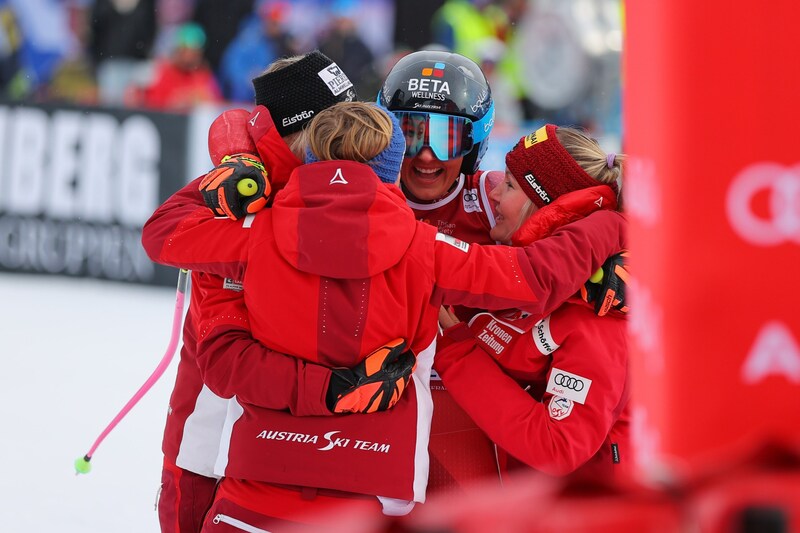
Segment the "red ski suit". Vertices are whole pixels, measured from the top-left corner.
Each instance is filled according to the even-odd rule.
[[[429,451],[431,460],[428,490],[432,493],[443,491],[451,493],[459,491],[466,484],[491,477],[497,478],[498,470],[494,445],[457,404],[443,385],[435,372],[431,378],[431,390],[435,408],[433,416]],[[479,170],[473,174],[461,174],[445,197],[426,203],[420,203],[408,197],[407,202],[414,212],[417,219],[436,227],[438,231],[470,243],[483,244],[501,244],[490,237],[490,230],[496,224],[488,193],[505,178],[504,172]],[[457,314],[464,319],[470,318],[477,310],[460,307],[456,307]]]
[[[446,331],[436,359],[436,368],[452,397],[488,435],[498,445],[520,461],[540,471],[555,475],[575,474],[596,479],[607,478],[620,470],[616,466],[628,452],[628,389],[627,368],[628,356],[623,315],[612,314],[600,319],[583,301],[564,304],[544,320],[521,312],[483,313]],[[601,206],[612,209],[617,205],[612,191],[603,185],[565,195],[559,206],[537,212],[515,237],[516,241],[529,242],[550,234],[556,228],[572,220],[580,219]]]
[[[402,337],[419,356],[413,382],[394,409],[382,413],[336,417],[296,417],[284,411],[262,408],[240,400],[229,414],[229,423],[218,472],[233,477],[380,495],[403,500],[424,501],[428,465],[427,446],[431,405],[428,384],[436,336],[438,309],[443,302],[486,308],[522,307],[541,317],[577,290],[580,283],[562,281],[586,279],[610,255],[622,249],[623,218],[615,213],[598,213],[589,219],[564,228],[551,237],[525,248],[471,246],[436,233],[435,229],[416,221],[398,188],[381,184],[367,165],[335,160],[297,168],[271,208],[239,222],[215,219],[199,197],[194,205],[169,200],[144,226],[143,242],[150,257],[158,262],[244,280],[245,298],[254,337],[272,349],[331,366],[352,366],[387,339]],[[259,394],[257,379],[250,380],[253,391],[242,385],[240,396]]]
[[[447,339],[463,340],[439,349],[436,359],[436,369],[453,398],[499,447],[524,464],[551,475],[575,474],[596,479],[607,479],[615,473],[615,465],[628,457],[628,423],[627,350],[624,319],[617,316],[598,317],[582,302],[566,303],[543,320],[521,314],[482,313],[473,318],[469,325],[462,323],[446,331]]]
[[[182,344],[174,388],[171,395],[162,446],[164,461],[158,507],[161,528],[164,533],[194,533],[200,530],[205,512],[212,500],[217,482],[214,467],[219,453],[220,437],[227,414],[228,398],[233,395],[213,382],[209,386],[203,382],[203,369],[198,366],[200,362],[224,360],[234,355],[225,351],[228,347],[203,347],[197,328],[207,332],[209,323],[219,322],[219,313],[225,310],[224,317],[230,318],[230,325],[249,328],[239,282],[203,272],[192,272],[190,303],[183,330]],[[263,106],[257,106],[253,113],[255,117],[245,121],[247,131],[230,131],[244,126],[226,121],[216,123],[209,132],[209,147],[213,160],[218,161],[225,155],[250,150],[254,141],[269,173],[273,188],[277,190],[287,182],[291,171],[300,163],[274,128],[269,114]],[[267,363],[277,379],[282,378],[281,369],[286,369],[293,374],[297,359],[268,352]],[[183,189],[183,193],[195,201],[199,194],[196,186],[191,190]],[[329,370],[318,366],[317,371],[329,374]]]
[[[461,174],[450,192],[441,199],[428,203],[419,203],[407,198],[407,203],[412,209],[417,219],[434,226],[441,233],[453,236],[466,242],[480,244],[500,244],[490,238],[489,233],[495,222],[494,216],[488,196],[491,190],[504,179],[504,171],[478,171],[472,175]]]

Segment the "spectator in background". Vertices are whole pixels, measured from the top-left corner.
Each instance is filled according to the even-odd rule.
[[[478,45],[483,40],[496,37],[496,33],[493,21],[482,12],[478,4],[485,4],[485,0],[447,0],[441,8],[434,14],[431,25],[434,42],[441,45],[454,52],[467,57],[476,62],[480,60]]]
[[[21,35],[12,11],[5,0],[0,0],[0,95],[7,96],[11,96],[12,89],[11,85],[20,68],[19,61],[19,51],[21,44]]]
[[[254,0],[197,0],[194,11],[193,20],[202,27],[207,37],[208,46],[204,50],[205,59],[213,72],[218,73],[223,55],[229,44],[237,34],[242,22],[254,12]],[[261,65],[269,64],[266,62]]]
[[[123,103],[126,88],[146,69],[157,30],[156,19],[155,0],[96,0],[92,8],[89,26],[90,27],[89,50],[96,69],[101,102],[105,104],[118,105]]]
[[[513,81],[500,70],[501,61],[509,54],[506,45],[499,39],[493,37],[484,39],[476,43],[476,50],[478,54],[477,63],[485,74],[492,91],[492,95],[495,105],[496,119],[494,129],[501,134],[513,129],[523,122],[523,106],[520,105],[519,92]]]
[[[206,37],[201,27],[194,23],[186,23],[178,28],[175,34],[175,42],[173,50],[169,58],[157,64],[153,83],[143,90],[143,104],[147,107],[154,109],[178,111],[185,111],[200,103],[222,102],[221,92],[211,70],[205,62],[203,53]]]
[[[545,112],[532,101],[522,79],[527,75],[523,71],[520,53],[518,26],[530,8],[531,3],[526,0],[504,0],[496,4],[492,2],[483,9],[484,14],[492,23],[497,37],[505,46],[505,52],[498,58],[495,77],[503,87],[515,100],[522,113],[522,120],[527,121],[541,119]]]
[[[77,43],[69,27],[64,2],[57,0],[4,0],[1,5],[6,8],[4,24],[8,35],[12,37],[18,69],[12,80],[9,94],[14,98],[37,98],[41,96],[59,64],[76,50]]]
[[[218,71],[223,94],[229,101],[252,103],[254,96],[252,81],[263,71],[263,65],[270,64],[279,58],[294,56],[296,52],[290,36],[284,31],[283,26],[288,5],[282,2],[262,3],[255,14],[242,23],[241,30],[229,45],[224,54],[223,59]]]
[[[333,4],[331,11],[331,21],[326,31],[321,37],[319,43],[319,49],[347,72],[358,93],[372,95],[377,94],[380,87],[380,76],[376,71],[373,53],[357,32],[354,18],[358,7],[357,3],[349,0],[341,0]]]
[[[452,51],[470,58],[478,63],[491,78],[491,86],[501,91],[500,103],[504,108],[504,113],[497,113],[504,121],[533,120],[539,117],[540,111],[527,96],[521,82],[522,74],[515,44],[516,35],[514,29],[528,8],[526,0],[503,0],[499,2],[490,2],[486,0],[447,0],[432,18],[431,27],[434,41]]]
[[[195,0],[156,0],[156,17],[157,31],[154,44],[151,53],[151,57],[162,57],[168,55],[172,47],[174,40],[174,34],[181,25],[187,22],[191,22],[195,5]]]
[[[58,65],[53,74],[51,81],[46,86],[45,95],[48,100],[55,102],[75,103],[81,105],[94,105],[98,103],[98,89],[92,64],[88,54],[89,22],[89,17],[91,6],[87,0],[66,0],[64,4],[66,8],[69,22],[69,28],[79,45]]]

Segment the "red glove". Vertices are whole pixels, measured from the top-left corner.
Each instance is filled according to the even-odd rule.
[[[371,353],[361,362],[351,369],[343,368],[333,368],[326,400],[329,411],[336,413],[370,413],[387,410],[394,406],[402,395],[410,379],[415,366],[416,358],[410,350],[406,352],[406,342],[402,339],[396,339]]]
[[[201,181],[199,187],[207,206],[218,216],[226,216],[231,219],[235,220],[256,212],[264,207],[271,192],[271,187],[262,163],[257,157],[247,154],[239,154],[232,156],[225,156],[222,162],[204,177]]]
[[[626,288],[630,274],[627,265],[628,251],[624,251],[608,258],[601,268],[581,289],[581,296],[585,301],[590,303],[594,302],[595,313],[599,316],[603,316],[613,309],[626,314],[629,309],[625,298]],[[602,278],[598,281],[591,281],[597,276],[602,272]]]
[[[255,143],[250,136],[247,129],[250,113],[243,109],[233,109],[225,111],[212,122],[208,134],[208,145],[209,153],[212,163],[216,166],[222,163],[224,158],[233,154],[258,154]]]

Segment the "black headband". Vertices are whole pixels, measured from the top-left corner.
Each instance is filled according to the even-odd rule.
[[[353,85],[343,71],[329,58],[318,51],[313,51],[298,61],[286,67],[260,76],[252,80],[255,91],[255,105],[263,105],[269,110],[278,131],[282,137],[300,131],[318,112],[339,102],[356,100],[357,96]]]

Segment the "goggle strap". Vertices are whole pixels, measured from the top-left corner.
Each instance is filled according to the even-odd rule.
[[[473,121],[473,128],[472,135],[473,145],[482,142],[488,137],[493,125],[495,112],[496,111],[493,100],[486,114],[478,121]]]

